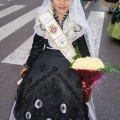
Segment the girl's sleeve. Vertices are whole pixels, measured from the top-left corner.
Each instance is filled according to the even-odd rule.
[[[90,56],[90,55],[87,45],[84,35],[82,36],[78,39],[77,38],[77,43],[81,54],[83,58],[84,57]]]
[[[31,67],[31,66],[35,60],[43,50],[44,46],[45,40],[44,38],[36,34],[35,33],[33,40],[32,48],[31,49],[30,54],[26,62],[27,63],[23,65],[26,66]]]

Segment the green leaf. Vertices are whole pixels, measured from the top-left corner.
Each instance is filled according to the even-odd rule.
[[[75,49],[76,51],[75,50],[76,54],[73,58],[75,60],[81,57],[82,57],[81,53],[80,53],[78,45],[77,45]]]
[[[105,64],[105,67],[102,69],[98,69],[101,71],[105,72],[105,73],[109,72],[116,73],[116,72],[120,73],[120,68],[117,67],[113,65]]]

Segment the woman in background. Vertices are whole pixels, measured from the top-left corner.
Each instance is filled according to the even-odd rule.
[[[107,31],[111,37],[116,38],[114,39],[120,40],[120,5],[119,5],[114,12],[112,17],[111,21],[108,26]]]

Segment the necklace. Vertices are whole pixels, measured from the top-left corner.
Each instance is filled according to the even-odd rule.
[[[62,29],[63,29],[63,24],[68,15],[69,11],[64,15],[62,17],[58,15],[55,9],[53,9],[53,11],[54,17]]]
[[[63,17],[59,17],[58,15],[58,18],[61,26],[63,19],[64,21],[64,15]]]

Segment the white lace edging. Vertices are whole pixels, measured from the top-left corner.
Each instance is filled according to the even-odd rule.
[[[71,43],[78,39],[80,37],[84,34],[81,26],[76,24],[77,23],[71,22],[69,21],[67,17],[66,19],[63,26],[63,31],[67,36]],[[48,34],[40,22],[39,23],[38,16],[36,19],[36,23],[34,27],[35,33],[36,33],[40,36],[41,36],[45,39],[47,39],[49,44],[52,48],[57,49],[55,45],[52,41]]]

